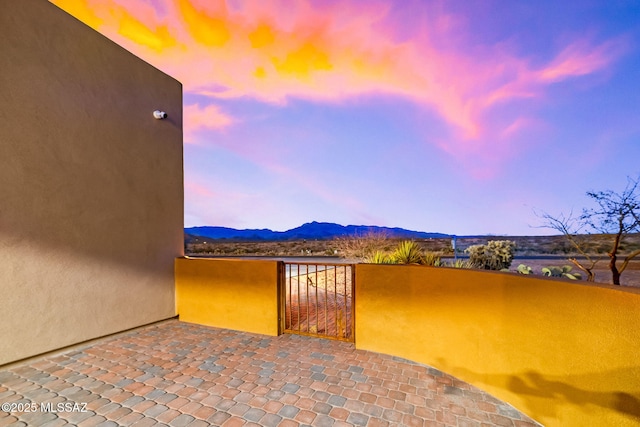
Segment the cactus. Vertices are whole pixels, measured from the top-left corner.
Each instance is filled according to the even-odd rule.
[[[544,276],[553,277],[562,277],[563,271],[563,269],[559,267],[554,266],[550,266],[550,267],[541,268],[543,269],[541,271]]]
[[[551,277],[566,278],[573,280],[581,280],[582,278],[580,273],[571,273],[572,267],[568,265],[565,265],[562,267],[553,266],[542,268],[541,272],[545,276]]]
[[[469,260],[475,268],[494,270],[501,270],[508,269],[513,259],[513,252],[515,248],[515,243],[512,241],[505,240],[503,241],[490,241],[485,245],[473,245],[466,249],[465,252],[469,253]]]
[[[517,272],[521,274],[525,274],[527,275],[532,274],[532,268],[528,266],[523,264],[519,264],[517,268]]]

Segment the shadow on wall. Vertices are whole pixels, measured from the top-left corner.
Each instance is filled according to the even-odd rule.
[[[478,378],[489,384],[505,384],[508,389],[517,395],[530,396],[528,408],[518,408],[537,419],[548,418],[558,418],[556,408],[566,403],[572,404],[583,408],[593,404],[607,409],[613,409],[640,422],[640,365],[629,368],[575,375],[565,375],[554,377],[546,376],[534,371],[528,371],[518,375],[500,374],[484,374],[462,367],[457,367],[453,369],[468,378]],[[639,380],[635,382],[639,388],[630,393],[617,390],[605,391],[597,391],[576,387],[570,383],[580,383],[586,385],[590,383],[601,384],[607,381],[611,384],[633,383],[634,378]],[[439,363],[444,363],[444,359],[439,359]]]
[[[148,64],[47,1],[24,0],[19,2],[2,2],[0,17],[0,84],[2,88],[0,158],[3,162],[0,174],[2,207],[0,211],[0,254],[49,256],[70,252],[132,267],[152,271],[159,264],[172,267],[174,257],[183,255],[182,88],[179,82]],[[157,107],[166,110],[170,116],[164,120],[156,120],[152,114]]]

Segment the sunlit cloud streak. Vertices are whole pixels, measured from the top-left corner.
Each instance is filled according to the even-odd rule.
[[[394,36],[403,24],[390,18],[390,3],[371,1],[364,7],[358,2],[329,2],[321,4],[305,0],[239,1],[232,8],[226,1],[182,0],[159,0],[153,3],[106,0],[53,0],[57,3],[142,57],[182,81],[186,91],[216,98],[250,97],[270,103],[284,103],[295,97],[330,102],[338,102],[363,95],[378,94],[405,97],[437,112],[451,127],[450,144],[457,145],[470,140],[482,145],[490,130],[485,119],[494,105],[519,99],[543,97],[545,86],[574,77],[587,75],[605,68],[623,52],[614,41],[591,43],[586,38],[577,40],[560,51],[545,64],[536,65],[532,59],[516,55],[500,45],[486,46],[477,51],[460,43],[439,47],[437,40],[448,39],[465,40],[463,25],[441,7],[422,6],[422,24],[411,37],[398,41]]]
[[[217,130],[225,128],[233,124],[235,120],[233,118],[221,111],[221,109],[215,105],[210,105],[202,107],[198,104],[190,104],[185,106],[183,110],[184,122],[184,142],[188,144],[194,144],[199,142],[198,133],[210,130]]]
[[[243,228],[248,223],[254,223],[265,217],[281,216],[283,212],[304,222],[305,212],[310,206],[314,207],[329,205],[334,207],[332,215],[345,218],[352,216],[363,223],[377,223],[382,220],[367,210],[355,194],[349,194],[337,189],[330,189],[315,176],[306,176],[303,172],[280,166],[266,167],[268,172],[278,169],[278,179],[274,182],[260,183],[247,190],[241,183],[230,183],[204,171],[196,172],[190,171],[185,178],[185,222],[195,224],[224,224],[228,226]],[[316,219],[330,221],[335,218],[322,218],[323,213],[318,210]],[[274,188],[280,191],[280,197],[273,197]],[[287,198],[281,198],[287,193]]]
[[[187,223],[279,228],[294,227],[302,221],[325,220],[475,233],[505,230],[525,215],[524,203],[575,203],[583,188],[604,188],[637,169],[637,118],[638,54],[639,25],[631,19],[638,6],[613,2],[542,2],[531,5],[506,1],[373,0],[50,0],[130,51],[183,83],[184,95],[185,218]],[[610,169],[615,162],[617,178]]]
[[[185,179],[185,205],[189,207],[185,212],[185,220],[190,223],[203,224],[226,224],[230,226],[242,226],[245,212],[250,211],[252,207],[257,205],[264,206],[265,200],[258,195],[245,193],[236,189],[229,189],[227,185],[218,185],[215,191],[211,190],[212,184],[220,183],[190,172],[189,179]],[[224,199],[225,209],[219,209],[220,204]]]

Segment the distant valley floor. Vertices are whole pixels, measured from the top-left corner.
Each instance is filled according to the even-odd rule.
[[[340,256],[340,243],[335,240],[254,241],[233,241],[222,239],[217,240],[194,236],[187,236],[185,244],[185,254],[201,256],[279,257],[298,257],[302,259],[310,258]],[[571,247],[564,236],[527,236],[507,237],[485,236],[484,237],[458,238],[456,242],[457,251],[459,255],[466,248],[475,244],[484,244],[490,240],[513,240],[517,243],[515,258],[510,269],[515,270],[520,263],[530,266],[535,274],[540,274],[542,267],[571,265],[567,259],[572,255]],[[601,258],[595,270],[597,283],[611,283],[611,273],[608,268],[609,259],[606,253],[610,240],[605,236],[591,236],[589,244],[592,252]],[[432,251],[441,253],[443,257],[453,257],[451,239],[422,239],[416,240],[425,251]],[[640,287],[640,256],[629,264],[622,276],[621,283],[626,286]],[[625,243],[625,253],[640,249],[640,234],[629,235]],[[398,244],[399,239],[389,239],[381,249],[390,250]],[[573,272],[579,272],[577,268],[573,266]],[[328,263],[335,259],[328,258]]]

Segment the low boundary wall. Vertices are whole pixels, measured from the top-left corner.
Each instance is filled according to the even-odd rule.
[[[547,426],[559,425],[566,426],[604,425],[627,426],[640,425],[640,289],[590,285],[503,273],[456,269],[413,266],[390,266],[361,264],[356,266],[356,344],[357,348],[395,355],[435,367],[474,385],[507,402]]]
[[[279,261],[250,261],[195,258],[177,258],[175,264],[176,286],[176,308],[180,321],[275,336],[279,334],[279,312],[280,308],[279,283]]]
[[[640,423],[640,289],[594,285],[511,274],[459,269],[412,266],[359,264],[356,268],[356,348],[394,355],[437,368],[494,395],[547,426],[573,426],[596,425],[634,426]],[[182,321],[277,336],[280,295],[278,291],[279,263],[275,261],[196,259],[176,259],[176,290],[177,310]]]

